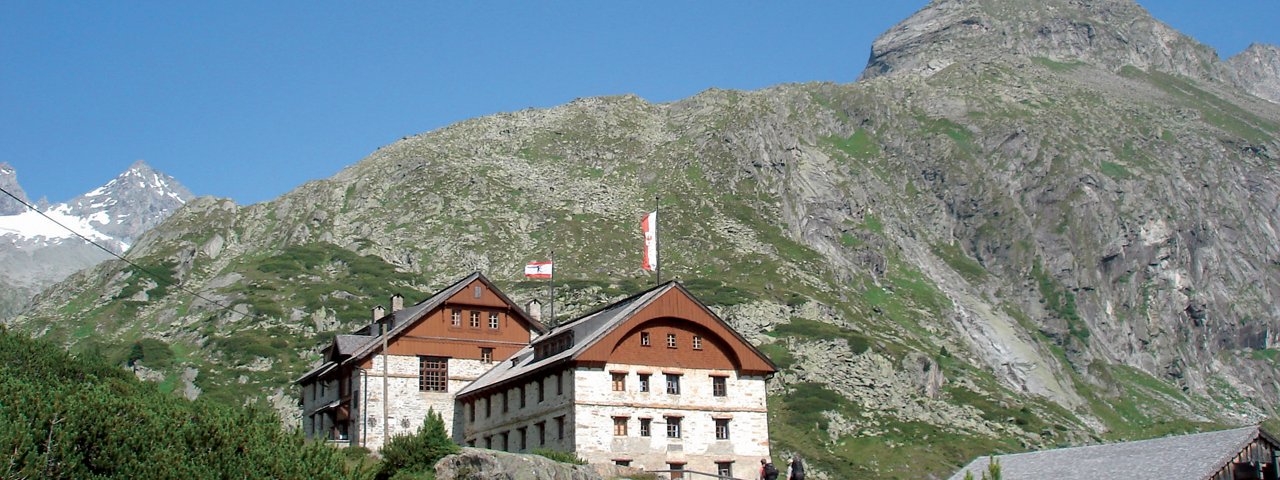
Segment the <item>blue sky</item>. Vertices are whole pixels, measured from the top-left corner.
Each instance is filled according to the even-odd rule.
[[[394,140],[490,113],[561,104],[577,97],[634,93],[655,103],[676,100],[709,88],[756,89],[783,82],[853,81],[864,67],[873,38],[926,4],[926,0],[775,2],[457,2],[209,2],[44,2],[11,0],[0,3],[0,161],[14,165],[28,195],[62,201],[101,185],[139,158],[178,178],[196,194],[229,197],[244,205],[271,199],[309,180],[325,178]],[[1229,56],[1253,42],[1280,44],[1280,0],[1235,0],[1213,4],[1190,0],[1140,1],[1159,18]]]

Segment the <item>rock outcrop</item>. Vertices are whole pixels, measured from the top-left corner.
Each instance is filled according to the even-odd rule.
[[[1280,47],[1273,45],[1253,44],[1227,61],[1235,71],[1239,84],[1253,95],[1270,101],[1274,103],[1280,103]]]
[[[575,465],[554,461],[542,456],[508,453],[499,451],[465,448],[462,453],[447,456],[439,461],[435,467],[436,480],[621,480],[633,478],[653,478],[650,476],[641,477],[641,471],[631,468],[608,465]]]

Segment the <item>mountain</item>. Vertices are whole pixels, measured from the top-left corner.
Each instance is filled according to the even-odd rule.
[[[123,253],[137,237],[160,222],[193,197],[188,190],[171,177],[155,171],[143,161],[137,161],[122,174],[100,187],[67,202],[44,207],[41,212],[31,211],[16,201],[17,209],[6,209],[7,214],[0,217],[0,285],[0,319],[8,318],[20,311],[37,292],[75,272],[110,258],[110,254],[78,237],[77,233],[117,253]],[[0,164],[0,181],[6,189],[26,201],[25,194],[17,183],[14,168]],[[73,233],[53,222],[50,218],[76,231]]]
[[[1231,57],[1228,61],[1238,76],[1240,82],[1251,94],[1275,103],[1280,103],[1280,47],[1272,45],[1254,44],[1235,56]]]
[[[133,367],[171,390],[199,391],[215,400],[269,405],[286,415],[298,415],[290,381],[317,359],[317,345],[368,322],[369,311],[395,293],[418,299],[472,270],[482,270],[519,303],[546,295],[545,284],[521,279],[523,263],[556,253],[558,317],[564,319],[641,289],[653,279],[639,268],[638,220],[660,197],[664,275],[679,279],[783,367],[770,386],[771,440],[776,452],[800,452],[830,478],[943,478],[976,455],[1206,429],[1276,418],[1280,392],[1280,181],[1280,105],[1258,101],[1212,50],[1165,26],[1132,2],[1116,0],[935,1],[879,38],[860,81],[850,84],[788,84],[751,92],[712,89],[673,103],[653,104],[631,95],[580,99],[563,106],[476,118],[390,144],[326,180],[307,183],[270,202],[241,207],[228,200],[197,199],[138,240],[130,253],[140,265],[183,285],[175,288],[121,262],[106,262],[43,292],[35,309],[10,325],[123,360],[131,343],[170,353],[152,366],[145,357]]]
[[[20,213],[26,209],[21,202],[29,202],[29,200],[18,182],[16,171],[12,166],[7,163],[0,162],[0,188],[14,195],[17,199],[12,198],[7,195],[0,196],[0,215],[12,215]]]

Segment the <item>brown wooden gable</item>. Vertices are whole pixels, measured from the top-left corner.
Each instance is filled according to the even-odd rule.
[[[669,367],[736,370],[745,375],[768,375],[778,371],[774,364],[684,289],[680,287],[670,289],[641,308],[577,356],[575,360],[582,363],[617,363]],[[694,350],[692,343],[693,334],[702,337],[702,349]],[[668,348],[667,334],[676,334],[676,348]],[[649,332],[650,346],[641,346],[640,335]]]
[[[476,273],[471,280],[462,285],[455,284],[436,295],[448,295],[442,299],[433,296],[422,303],[435,302],[434,306],[417,313],[413,318],[398,320],[388,341],[388,352],[393,355],[424,355],[471,359],[481,359],[484,349],[490,349],[493,361],[501,361],[509,357],[529,343],[531,331],[545,332],[546,327],[530,318],[481,274]],[[372,356],[381,351],[380,346],[368,350],[359,361],[365,368],[371,364]],[[460,324],[454,327],[451,314],[456,309],[460,315]],[[473,311],[478,315],[478,327],[471,327],[470,316]],[[490,313],[498,317],[498,329],[491,328]],[[408,311],[422,304],[417,304],[402,311]]]

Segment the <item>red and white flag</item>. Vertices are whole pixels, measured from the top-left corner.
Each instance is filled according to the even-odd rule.
[[[541,262],[535,262],[527,263],[525,270],[525,276],[528,278],[553,278],[553,262],[549,261]]]
[[[658,233],[657,228],[657,211],[653,211],[643,217],[641,224],[644,240],[644,248],[642,269],[652,271],[657,268],[659,259],[658,254],[657,237]]]

